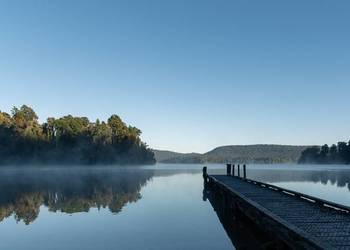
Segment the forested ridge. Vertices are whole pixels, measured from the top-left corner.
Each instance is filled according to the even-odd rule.
[[[316,146],[308,148],[303,151],[299,160],[299,163],[305,163],[328,164],[350,164],[350,140],[348,143],[344,142],[339,142],[336,144],[331,145],[330,147],[326,144],[320,147]]]
[[[135,127],[126,125],[118,115],[112,115],[106,122],[97,120],[91,123],[87,117],[75,117],[68,115],[57,119],[50,117],[45,123],[41,124],[38,121],[38,116],[31,107],[24,105],[19,108],[14,107],[10,114],[0,111],[0,164],[28,164],[32,163],[45,164],[51,163],[60,164],[144,164],[155,163],[154,154],[140,138],[141,130]]]
[[[158,162],[169,163],[226,163],[230,162],[235,163],[261,163],[265,164],[280,163],[290,163],[297,162],[303,150],[305,150],[308,146],[275,145],[270,144],[259,144],[255,145],[231,145],[218,147],[204,154],[192,153],[184,154],[168,151],[154,150],[156,159]]]

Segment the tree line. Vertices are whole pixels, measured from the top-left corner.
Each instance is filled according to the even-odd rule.
[[[87,117],[75,117],[68,115],[57,119],[50,117],[42,125],[38,121],[38,116],[31,107],[24,105],[19,108],[14,107],[10,114],[0,111],[0,164],[30,164],[28,163],[56,164],[153,164],[155,161],[153,152],[148,147],[140,138],[141,132],[138,128],[126,125],[118,115],[112,115],[106,122],[98,120],[91,123]]]
[[[350,164],[350,140],[348,143],[344,142],[338,142],[336,146],[336,144],[331,145],[330,147],[326,144],[320,147],[316,146],[308,148],[303,151],[299,160],[299,163],[303,163],[330,164]]]

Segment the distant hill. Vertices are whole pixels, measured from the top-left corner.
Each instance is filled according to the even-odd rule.
[[[155,158],[157,162],[166,163],[199,163],[201,162],[202,154],[196,153],[179,153],[171,151],[159,150],[153,150],[155,157]]]
[[[154,150],[155,157],[157,162],[166,163],[225,163],[229,162],[242,163],[294,163],[299,160],[302,151],[310,146],[307,146],[273,145],[265,144],[259,144],[255,145],[235,145],[218,147],[204,154],[194,153],[190,153],[184,154],[170,151]]]

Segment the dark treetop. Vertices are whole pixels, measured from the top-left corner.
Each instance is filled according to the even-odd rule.
[[[107,122],[96,120],[96,122],[91,122],[85,117],[74,117],[70,115],[58,119],[52,118],[48,118],[46,123],[39,124],[37,114],[29,107],[24,105],[20,108],[13,107],[11,115],[0,111],[0,164],[29,164],[34,163],[44,164],[48,163],[65,164],[147,164],[155,162],[153,153],[140,138],[141,131],[137,127],[128,126],[116,115],[112,115]]]

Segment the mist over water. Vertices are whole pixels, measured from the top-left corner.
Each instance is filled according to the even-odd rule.
[[[0,169],[0,231],[2,235],[0,243],[0,249],[202,249],[230,249],[234,248],[209,201],[203,201],[202,165],[176,164],[158,164],[154,166],[130,167],[20,167],[4,167]],[[247,174],[248,178],[270,183],[350,206],[350,168],[342,165],[305,165],[301,166],[289,165],[248,165]],[[224,165],[214,164],[208,166],[208,173],[225,173]]]

